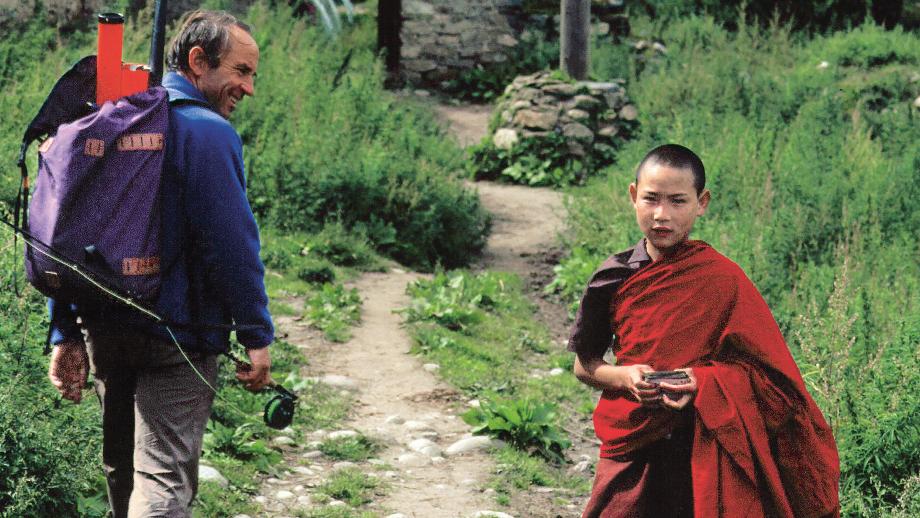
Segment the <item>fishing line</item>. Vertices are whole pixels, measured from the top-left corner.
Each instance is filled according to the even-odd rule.
[[[53,251],[52,247],[42,242],[23,229],[11,223],[4,218],[0,218],[1,222],[12,230],[15,235],[22,234],[24,244],[80,276],[96,288],[113,299],[141,313],[162,325],[171,338],[172,342],[195,374],[214,395],[231,409],[251,423],[255,422],[250,414],[245,412],[232,402],[220,394],[195,366],[182,347],[170,326],[162,317],[128,297],[122,295],[113,289],[106,286],[81,269],[77,264],[61,257]],[[266,403],[263,420],[267,426],[279,429],[284,428],[291,423],[297,396],[270,379],[266,387],[273,389],[277,394]],[[236,357],[229,350],[221,353],[231,359],[239,371],[251,369],[250,365]],[[241,329],[262,327],[257,325],[240,326],[224,325],[206,326],[207,327]]]

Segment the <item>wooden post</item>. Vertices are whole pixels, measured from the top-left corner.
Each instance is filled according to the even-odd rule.
[[[560,68],[575,80],[582,80],[587,79],[589,68],[590,0],[561,0],[560,55]]]
[[[387,71],[391,76],[395,76],[399,71],[401,44],[400,34],[402,22],[401,5],[401,0],[378,0],[378,31],[377,46],[378,50],[386,50],[385,62]]]

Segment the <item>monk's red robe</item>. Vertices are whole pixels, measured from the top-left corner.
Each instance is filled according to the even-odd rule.
[[[616,338],[613,347],[619,365],[647,364],[660,371],[692,366],[699,388],[693,403],[695,413],[692,452],[692,474],[694,514],[699,517],[822,517],[838,513],[839,458],[831,430],[810,395],[765,300],[738,266],[701,241],[690,241],[673,254],[640,269],[620,285],[611,300],[611,324]],[[677,423],[677,414],[667,409],[643,406],[619,393],[605,390],[594,413],[595,430],[602,442],[601,457],[616,458],[666,437]]]

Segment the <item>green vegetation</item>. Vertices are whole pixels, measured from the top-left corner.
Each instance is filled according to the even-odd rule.
[[[498,501],[507,503],[510,494],[536,484],[587,492],[587,482],[582,477],[569,475],[559,463],[561,451],[569,446],[562,424],[570,419],[587,420],[584,410],[593,408],[591,394],[571,376],[550,373],[555,367],[571,372],[572,356],[552,344],[545,327],[534,319],[534,307],[523,295],[520,278],[511,274],[488,272],[477,274],[461,271],[437,274],[433,279],[416,281],[406,289],[411,297],[410,306],[404,310],[414,342],[413,351],[440,366],[439,375],[469,396],[480,399],[480,409],[468,412],[464,417],[478,433],[485,433],[506,441],[508,445],[496,451],[501,464],[493,485],[498,493]]]
[[[365,237],[375,249],[405,264],[421,268],[462,266],[483,247],[489,221],[474,192],[461,186],[453,171],[460,169],[462,154],[442,133],[430,115],[401,104],[382,90],[383,74],[375,56],[373,19],[357,18],[355,28],[342,34],[337,44],[331,44],[322,32],[301,22],[292,22],[285,6],[278,6],[272,11],[258,5],[251,10],[248,19],[257,29],[255,36],[261,47],[269,50],[261,55],[256,102],[243,103],[233,117],[245,144],[252,204],[261,221],[284,231],[319,232],[327,222],[335,222]],[[334,79],[351,51],[346,70],[336,84]]]
[[[355,508],[371,501],[371,496],[375,491],[381,489],[381,482],[375,477],[367,475],[355,468],[344,468],[333,472],[330,477],[317,488],[317,495],[324,495],[329,498],[343,501]]]
[[[472,409],[463,416],[465,422],[474,426],[471,433],[491,435],[510,444],[514,447],[526,451],[531,451],[551,460],[562,462],[564,458],[561,452],[572,444],[561,435],[556,423],[556,405],[549,403],[541,403],[526,399],[499,403],[481,402],[480,407]]]
[[[334,342],[346,342],[351,336],[349,328],[360,321],[361,299],[356,288],[347,289],[340,285],[324,284],[320,290],[310,295],[306,302],[306,318],[312,326],[322,331],[327,339]]]
[[[920,232],[920,170],[918,110],[910,104],[920,93],[916,72],[920,57],[920,41],[916,34],[866,24],[854,30],[809,39],[783,26],[742,25],[733,33],[710,18],[693,16],[662,22],[634,20],[634,33],[666,42],[668,54],[650,62],[631,81],[630,94],[640,108],[640,130],[633,141],[626,143],[605,178],[589,181],[586,188],[572,191],[565,245],[573,252],[558,268],[551,290],[558,290],[565,301],[575,303],[592,269],[610,254],[633,244],[640,238],[626,191],[639,160],[652,146],[675,141],[698,151],[707,166],[707,184],[715,196],[707,214],[698,222],[694,237],[707,241],[743,267],[767,299],[797,359],[809,388],[833,427],[841,455],[843,512],[844,516],[875,516],[911,505],[920,457],[920,382],[918,336],[920,325]]]
[[[329,457],[337,460],[358,461],[363,461],[372,457],[376,452],[380,450],[380,445],[363,435],[359,435],[352,437],[345,437],[334,439],[327,439],[320,444],[319,450]]]

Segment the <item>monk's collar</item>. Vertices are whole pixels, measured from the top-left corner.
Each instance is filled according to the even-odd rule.
[[[644,265],[645,263],[652,262],[652,260],[648,254],[646,248],[646,238],[643,237],[635,246],[632,253],[627,261],[629,266],[634,269],[636,269]]]

